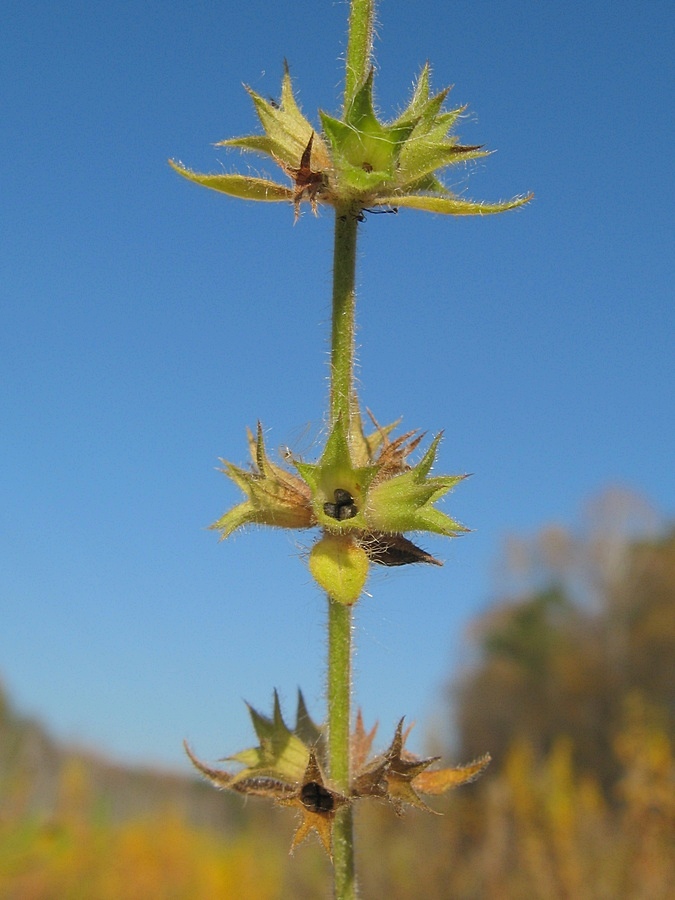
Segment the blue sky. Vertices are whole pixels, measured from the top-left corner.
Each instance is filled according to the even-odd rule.
[[[332,234],[331,214],[294,220],[287,206],[239,203],[182,181],[165,163],[171,156],[200,171],[270,171],[265,161],[213,149],[214,141],[255,131],[257,122],[242,81],[266,96],[277,96],[286,57],[305,113],[339,110],[347,8],[343,2],[279,3],[5,3],[0,14],[1,151],[0,338],[1,453],[0,676],[21,710],[41,717],[57,736],[106,750],[118,759],[186,767],[180,745],[185,736],[207,760],[241,749],[251,740],[244,698],[264,711],[276,686],[290,708],[299,685],[321,718],[325,605],[301,561],[312,535],[259,530],[220,543],[205,527],[240,498],[216,468],[219,457],[246,462],[245,427],[263,421],[270,447],[289,446],[309,459],[319,450],[325,405]],[[419,740],[443,709],[443,685],[467,656],[467,624],[492,598],[495,561],[506,533],[529,534],[548,521],[573,522],[584,499],[613,482],[643,493],[666,518],[675,515],[673,299],[673,5],[668,3],[429,2],[380,6],[376,95],[383,116],[399,112],[424,61],[431,61],[436,89],[453,83],[452,102],[471,106],[457,131],[463,140],[498,150],[490,159],[448,173],[446,181],[468,198],[494,200],[533,190],[537,198],[527,209],[487,219],[452,219],[411,212],[369,218],[361,228],[358,320],[361,399],[383,423],[403,415],[405,427],[445,432],[438,472],[472,472],[443,507],[476,531],[459,541],[421,540],[446,566],[377,571],[357,615],[356,700],[388,732],[401,714],[418,722]]]

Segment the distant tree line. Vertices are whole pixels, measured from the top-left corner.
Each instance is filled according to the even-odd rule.
[[[619,775],[620,763],[615,744],[631,704],[637,696],[655,726],[673,736],[675,727],[675,528],[657,530],[644,504],[622,491],[605,494],[592,510],[588,527],[575,534],[558,526],[544,529],[531,541],[511,541],[506,556],[513,593],[502,597],[476,622],[472,632],[476,648],[476,663],[455,682],[453,693],[456,726],[463,760],[491,751],[497,767],[517,740],[525,740],[539,759],[545,758],[561,735],[570,739],[577,771],[592,774],[610,797]]]

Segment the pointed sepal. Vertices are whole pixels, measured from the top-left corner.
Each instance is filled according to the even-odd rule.
[[[490,754],[486,754],[472,762],[461,766],[420,772],[413,780],[413,785],[416,791],[429,795],[440,795],[456,787],[473,782],[484,772],[491,760]]]
[[[424,759],[417,757],[405,750],[404,746],[409,730],[403,732],[403,718],[398,724],[392,743],[386,752],[369,763],[356,776],[352,789],[355,796],[362,797],[378,797],[388,800],[394,807],[397,813],[401,814],[404,803],[427,810],[429,809],[419,796],[413,786],[413,780],[438,760],[434,757]]]
[[[266,154],[272,157],[283,166],[296,166],[315,129],[302,113],[293,93],[292,83],[287,63],[284,63],[284,73],[282,81],[281,98],[278,104],[273,101],[267,100],[247,86],[246,89],[253,102],[259,119],[264,130],[264,135],[229,139],[220,142],[215,146],[236,147]],[[316,136],[313,149],[313,161],[318,168],[325,169],[331,164],[327,147],[320,136]]]
[[[274,697],[273,717],[268,718],[249,706],[249,712],[259,742],[258,746],[242,751],[228,758],[232,761],[239,763],[245,767],[232,779],[232,786],[247,779],[266,777],[292,783],[298,781],[307,764],[309,748],[301,738],[289,729],[283,718],[278,695],[275,690]]]
[[[293,192],[287,187],[267,179],[251,176],[245,176],[237,174],[204,174],[196,173],[177,162],[169,160],[171,167],[179,174],[190,181],[239,199],[258,201],[277,202],[293,200]]]
[[[404,207],[438,214],[460,216],[479,216],[496,214],[521,207],[528,203],[534,197],[532,193],[506,201],[495,203],[465,200],[452,196],[440,196],[426,193],[396,194],[392,193],[379,198],[371,204],[397,208]]]
[[[407,531],[429,531],[448,536],[455,536],[469,530],[436,508],[432,505],[454,487],[466,475],[448,476],[429,476],[442,434],[438,434],[422,459],[415,467],[374,483],[369,491],[367,517],[372,530],[388,533],[399,533]]]
[[[210,526],[221,533],[221,538],[226,538],[235,530],[247,524],[256,524],[287,528],[307,528],[317,523],[312,511],[310,494],[305,482],[291,472],[269,460],[264,443],[262,427],[258,422],[256,438],[249,434],[249,445],[253,465],[251,470],[244,470],[224,460],[222,470],[242,491],[248,497],[245,501],[232,509]]]
[[[401,814],[405,805],[411,805],[432,812],[419,794],[440,795],[458,786],[471,782],[480,776],[490,762],[489,754],[463,766],[440,769],[430,768],[438,761],[438,757],[421,758],[406,750],[405,745],[410,729],[403,731],[403,718],[398,724],[393,740],[386,752],[366,762],[377,726],[366,733],[360,712],[352,739],[352,765],[356,773],[352,783],[352,796],[356,799],[367,798],[384,799],[391,803],[397,813]]]

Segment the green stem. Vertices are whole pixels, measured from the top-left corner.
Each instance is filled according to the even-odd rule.
[[[350,208],[336,209],[334,252],[330,378],[330,415],[331,427],[341,418],[346,434],[350,434],[350,422],[353,399],[355,333],[355,279],[358,220]],[[328,759],[331,779],[337,789],[347,793],[350,785],[350,746],[352,663],[352,608],[328,597]],[[345,87],[345,109],[348,105],[368,73],[372,44],[374,12],[374,0],[352,0],[350,9]],[[355,877],[352,806],[348,803],[337,812],[333,828],[334,900],[355,900],[357,894]]]
[[[368,75],[372,50],[375,0],[352,0],[349,19],[348,43],[346,57],[345,104],[346,109],[359,87]]]
[[[358,222],[351,209],[337,209],[335,229],[332,315],[330,411],[331,426],[341,417],[346,434],[348,434],[353,391],[355,324],[355,285],[356,243]]]
[[[348,435],[350,431],[350,413],[353,402],[355,316],[355,281],[356,247],[358,221],[349,209],[338,209],[336,213],[334,255],[331,361],[330,414],[332,425],[340,418]],[[337,602],[328,595],[328,666],[327,689],[328,713],[328,759],[331,779],[337,789],[347,794],[350,784],[350,759],[352,623],[352,611],[350,606]],[[356,896],[354,865],[352,806],[347,805],[338,812],[333,826],[333,851],[335,900],[353,900]]]
[[[352,614],[351,607],[329,599],[328,712],[328,748],[331,779],[336,788],[346,793],[349,789],[350,778],[351,670],[351,644]],[[333,825],[333,853],[335,900],[351,900],[356,897],[353,836],[352,808],[348,805],[339,810]]]
[[[333,600],[329,596],[329,633],[328,674],[329,758],[331,778],[337,788],[343,791],[348,790],[350,773],[349,766],[350,704],[351,694],[351,607]]]

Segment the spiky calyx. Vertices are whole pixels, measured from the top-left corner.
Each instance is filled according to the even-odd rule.
[[[215,145],[263,154],[272,158],[292,181],[291,187],[260,177],[235,174],[199,174],[174,161],[169,162],[177,172],[191,181],[232,196],[252,200],[293,202],[297,219],[301,202],[308,201],[315,212],[321,202],[359,217],[363,209],[408,207],[425,211],[453,215],[486,215],[513,209],[529,201],[531,194],[496,203],[477,202],[456,197],[437,177],[437,173],[451,166],[489,155],[482,147],[461,145],[451,130],[466,107],[444,110],[444,104],[450,88],[433,95],[430,91],[430,70],[428,64],[423,67],[406,110],[392,122],[384,123],[376,115],[373,102],[374,73],[371,69],[350,100],[341,119],[320,111],[322,133],[318,132],[303,114],[294,96],[289,70],[285,64],[280,103],[269,101],[247,87],[265,133],[224,140]]]
[[[465,766],[433,769],[438,757],[420,758],[405,750],[405,741],[411,729],[403,730],[403,719],[398,725],[389,748],[380,755],[370,756],[377,726],[366,732],[360,712],[351,739],[351,767],[353,774],[347,791],[337,791],[327,776],[326,743],[323,729],[315,724],[309,716],[302,695],[299,691],[295,729],[288,728],[282,716],[278,696],[275,691],[273,714],[267,717],[248,707],[259,744],[228,758],[244,767],[235,773],[211,767],[198,760],[186,744],[186,752],[197,769],[217,787],[248,795],[266,797],[281,805],[295,808],[301,817],[291,844],[291,851],[315,830],[329,857],[332,851],[332,830],[338,810],[359,800],[372,799],[387,801],[400,816],[407,804],[432,812],[420,795],[440,795],[455,787],[475,780],[490,763],[488,754]]]
[[[297,474],[269,460],[264,444],[262,428],[259,423],[255,438],[249,432],[249,444],[253,465],[249,472],[225,461],[223,470],[246,495],[246,500],[222,516],[212,527],[226,537],[247,523],[289,528],[321,527],[323,534],[309,554],[310,571],[319,585],[340,603],[353,604],[361,595],[371,563],[387,566],[399,566],[415,563],[442,564],[415,544],[403,533],[425,531],[452,537],[468,531],[465,527],[436,508],[435,503],[466,476],[430,475],[441,437],[437,436],[416,466],[408,462],[409,455],[418,447],[423,435],[411,431],[393,440],[390,435],[394,425],[382,427],[373,419],[375,430],[366,436],[359,414],[354,412],[348,433],[339,418],[330,432],[321,457],[316,464],[293,460]]]
[[[244,502],[230,510],[213,524],[212,528],[219,531],[223,540],[243,525],[256,524],[287,528],[306,528],[316,524],[312,511],[310,493],[306,484],[289,470],[270,461],[264,443],[262,427],[259,422],[255,437],[248,431],[249,450],[252,460],[252,468],[246,471],[222,459],[223,471],[243,492],[247,498]]]

